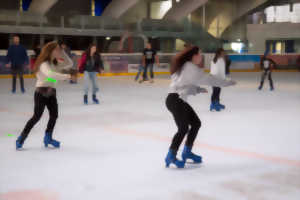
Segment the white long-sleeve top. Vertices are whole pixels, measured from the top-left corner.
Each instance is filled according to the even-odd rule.
[[[196,65],[191,62],[186,62],[182,68],[180,72],[179,71],[171,75],[171,82],[170,86],[169,93],[178,93],[181,99],[187,101],[187,97],[190,95],[195,95],[203,91],[203,90],[204,89],[199,86],[202,85],[217,86],[224,87],[236,84],[235,83],[234,81],[228,81],[224,79],[222,79],[216,76],[207,74],[200,68]]]
[[[39,70],[36,74],[37,79],[36,86],[37,87],[49,87],[54,88],[56,87],[56,83],[47,81],[49,80],[46,79],[49,78],[57,80],[65,80],[69,78],[71,76],[67,74],[56,73],[58,67],[53,64],[46,61],[41,64]],[[72,60],[68,57],[64,51],[62,53],[62,57],[64,61],[58,65],[64,68],[71,68],[73,64]]]
[[[219,58],[215,64],[214,61],[211,61],[210,74],[215,76],[221,79],[226,79],[225,68],[226,68],[225,61],[223,58]]]

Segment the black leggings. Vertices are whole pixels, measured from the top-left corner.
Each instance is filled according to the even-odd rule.
[[[272,76],[272,72],[270,70],[266,70],[262,73],[260,87],[261,88],[263,87],[266,76],[268,76],[269,84],[270,84],[270,88],[272,89],[274,88],[273,83]]]
[[[167,98],[166,101],[166,105],[168,109],[172,114],[174,118],[176,124],[178,128],[177,132],[173,138],[170,148],[172,151],[177,152],[186,134],[188,133],[187,139],[185,145],[191,148],[192,148],[193,145],[199,130],[201,126],[201,122],[197,115],[191,106],[187,103],[181,99],[177,93],[170,93]]]
[[[13,68],[11,72],[12,74],[12,91],[16,91],[16,83],[17,75],[18,75],[20,80],[20,84],[21,90],[24,90],[24,83],[23,72],[23,68],[21,67],[17,67],[19,68]]]
[[[52,133],[58,116],[58,106],[56,96],[56,92],[54,91],[52,95],[48,97],[37,91],[36,91],[34,95],[34,114],[32,118],[28,121],[24,129],[21,134],[21,143],[23,143],[34,126],[40,119],[44,111],[45,107],[47,107],[50,116],[49,119],[46,131],[48,133]]]
[[[220,102],[220,98],[221,88],[219,87],[213,87],[213,92],[211,97],[211,101],[212,103],[215,102]]]

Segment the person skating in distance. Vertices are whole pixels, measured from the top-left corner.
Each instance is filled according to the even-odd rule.
[[[274,89],[273,81],[272,76],[272,70],[275,68],[276,64],[272,59],[267,57],[267,54],[266,54],[261,58],[260,65],[262,70],[263,70],[262,72],[260,85],[258,89],[261,90],[263,87],[265,78],[268,76],[268,78],[270,86],[270,90],[273,91]]]

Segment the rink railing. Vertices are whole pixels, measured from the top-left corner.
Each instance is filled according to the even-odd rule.
[[[102,56],[104,63],[104,73],[99,76],[121,76],[136,75],[141,64],[142,58],[142,53],[132,53],[128,54],[124,53],[103,53]],[[230,54],[229,57],[232,61],[230,68],[232,72],[256,72],[260,70],[259,61],[262,55],[256,54]],[[277,64],[279,64],[277,69],[280,71],[285,70],[294,70],[300,69],[300,54],[287,54],[283,55],[269,55]],[[154,65],[154,74],[169,74],[170,64],[171,60],[175,53],[159,53],[160,62],[160,66]],[[7,52],[6,50],[0,50],[0,77],[5,78],[10,77],[10,69],[5,67],[5,56]],[[212,60],[214,56],[214,54],[203,53],[204,61],[203,65],[206,71],[209,71],[209,67]],[[24,77],[33,77],[31,70],[34,62],[31,60],[30,64],[25,72],[26,76]],[[74,54],[76,54],[75,60],[77,59],[78,64],[82,53],[82,51],[73,51]],[[31,56],[33,55],[33,51],[29,50],[27,55]]]

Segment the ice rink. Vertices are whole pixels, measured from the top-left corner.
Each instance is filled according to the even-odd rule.
[[[23,151],[15,151],[15,141],[33,112],[34,79],[25,79],[27,92],[23,95],[19,91],[18,83],[18,94],[11,94],[11,79],[0,79],[0,200],[118,200],[300,200],[300,72],[275,72],[273,76],[276,91],[270,92],[267,79],[263,91],[258,91],[260,73],[233,73],[231,77],[239,83],[235,86],[223,89],[221,95],[222,101],[226,106],[226,110],[219,113],[209,111],[211,90],[208,86],[209,93],[192,97],[188,100],[200,117],[202,124],[193,152],[203,155],[204,164],[199,165],[187,164],[185,169],[165,168],[164,160],[173,135],[177,131],[172,117],[165,107],[165,100],[170,82],[168,76],[157,76],[154,84],[148,83],[141,84],[134,82],[133,77],[99,77],[98,81],[100,88],[100,105],[83,105],[82,78],[76,86],[60,81],[57,91],[59,104],[59,116],[53,137],[62,142],[61,149],[45,149],[42,142],[48,118],[47,110],[25,142]]]

